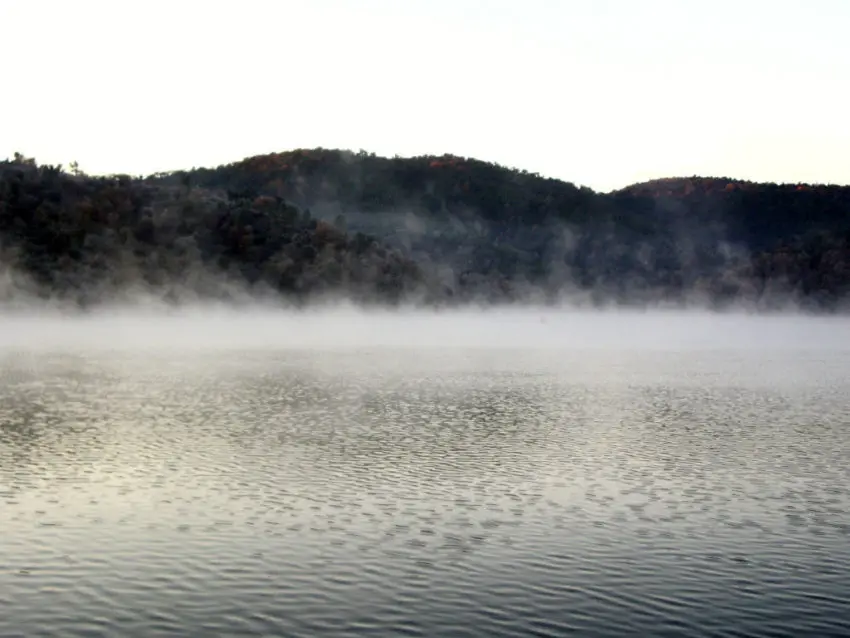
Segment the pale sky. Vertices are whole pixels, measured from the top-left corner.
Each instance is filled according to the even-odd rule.
[[[766,181],[850,183],[850,0],[242,0],[229,2],[176,0],[0,0],[0,41],[3,51],[0,109],[0,158],[19,151],[42,162],[67,164],[75,159],[86,172],[137,174],[226,163],[256,154],[306,147],[365,149],[383,155],[453,154],[498,162],[607,191],[654,177],[700,174]]]

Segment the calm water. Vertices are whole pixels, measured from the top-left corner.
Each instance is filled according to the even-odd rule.
[[[840,348],[735,348],[576,348],[536,349],[294,348],[15,348],[7,344],[0,355],[0,636],[561,636],[576,632],[588,636],[850,636],[850,353]]]

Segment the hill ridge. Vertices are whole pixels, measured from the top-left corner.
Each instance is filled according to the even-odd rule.
[[[850,292],[850,187],[830,185],[786,185],[697,176],[651,180],[608,193],[494,163],[450,154],[391,158],[361,151],[315,148],[256,155],[216,167],[165,172],[136,178],[119,175],[95,177],[17,156],[0,164],[0,237],[8,262],[38,284],[37,289],[75,293],[142,282],[146,287],[166,287],[183,271],[221,275],[287,298],[356,291],[358,297],[394,301],[412,298],[429,303],[481,300],[492,302],[579,297],[593,303],[684,303],[696,297],[713,306],[740,303],[761,307],[787,301],[826,310],[840,308]]]

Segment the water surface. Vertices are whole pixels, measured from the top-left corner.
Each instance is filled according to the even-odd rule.
[[[506,636],[621,636],[850,636],[850,352],[810,324],[798,324],[794,339],[773,324],[709,334],[678,324],[626,339],[606,338],[589,323],[555,347],[521,347],[491,325],[482,327],[490,342],[457,339],[445,348],[360,341],[299,344],[220,341],[214,349],[185,337],[160,348],[113,327],[113,341],[9,340],[0,351],[0,636],[332,636],[341,635]],[[553,330],[551,318],[533,319],[523,329]]]

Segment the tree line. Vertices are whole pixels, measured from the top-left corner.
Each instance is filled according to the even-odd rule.
[[[305,149],[248,158],[228,165],[140,177],[119,176],[97,177],[17,156],[0,164],[0,233],[4,262],[26,273],[43,293],[98,298],[136,282],[155,290],[195,289],[203,295],[211,273],[248,287],[303,301],[319,294],[347,294],[356,298],[395,302],[411,298],[426,303],[451,303],[478,299],[490,302],[559,298],[562,294],[582,294],[595,303],[677,303],[697,298],[716,306],[744,302],[767,307],[789,301],[820,310],[837,310],[850,292],[850,188],[837,186],[760,184],[731,179],[694,177],[657,180],[606,193],[496,164],[454,156],[402,158],[327,149]]]

